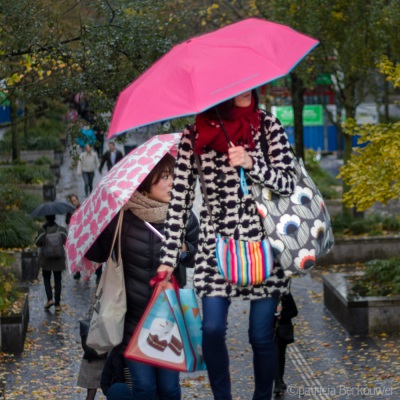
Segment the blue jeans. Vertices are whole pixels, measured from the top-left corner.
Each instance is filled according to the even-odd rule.
[[[227,322],[230,299],[221,297],[202,297],[203,311],[203,356],[206,364],[211,387],[215,400],[232,400],[229,366],[229,357],[226,342]],[[255,389],[252,400],[271,400],[273,383],[276,365],[276,352],[274,342],[274,316],[278,302],[276,298],[262,298],[256,300],[252,300],[250,306],[249,329],[249,339],[253,352],[253,363],[255,383]]]
[[[85,195],[88,196],[91,192],[93,188],[94,172],[88,172],[82,171],[82,176],[84,181]]]
[[[157,392],[159,400],[181,400],[181,392],[179,380],[179,372],[177,371],[156,367],[139,362],[126,359],[126,362],[132,378],[132,399],[139,400],[153,400]]]
[[[128,385],[124,383],[114,383],[110,388],[107,393],[107,400],[131,400],[132,398],[132,394],[130,389]]]

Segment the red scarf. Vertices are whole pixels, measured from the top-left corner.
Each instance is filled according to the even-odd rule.
[[[255,145],[253,137],[252,130],[258,131],[260,124],[260,116],[258,110],[254,110],[254,97],[249,107],[234,107],[231,112],[231,120],[222,120],[231,142],[235,145],[248,145],[250,149],[254,149]],[[219,121],[214,119],[209,118],[203,114],[196,115],[196,127],[198,135],[194,151],[199,154],[204,153],[204,147],[209,147],[214,150],[223,153],[228,152],[228,143]]]

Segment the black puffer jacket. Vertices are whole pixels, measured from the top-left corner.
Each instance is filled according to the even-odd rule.
[[[127,312],[125,318],[124,336],[123,343],[128,344],[133,333],[144,312],[153,292],[153,288],[149,284],[151,278],[155,276],[160,263],[160,257],[161,239],[148,229],[142,220],[129,211],[125,211],[122,228],[122,238],[121,242],[122,256],[127,297]],[[199,226],[196,216],[192,213],[188,223],[185,241],[189,251],[180,261],[175,271],[175,275],[181,286],[186,282],[182,282],[181,271],[194,266],[194,257],[197,247]],[[118,218],[118,213],[85,255],[88,259],[101,263],[107,261]],[[164,233],[164,225],[151,223],[160,233]]]

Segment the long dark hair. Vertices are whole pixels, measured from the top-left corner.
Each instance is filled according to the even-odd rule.
[[[228,121],[232,119],[231,112],[234,107],[234,98],[230,98],[232,99],[227,100],[212,107],[204,111],[203,114],[210,119],[214,120],[218,120],[218,116],[217,111],[218,111],[222,119]],[[254,105],[254,110],[257,110],[259,105],[259,99],[258,94],[256,89],[252,89],[251,91],[253,99],[255,100]]]
[[[163,173],[168,172],[169,174],[173,174],[174,167],[175,163],[175,159],[170,153],[166,153],[163,158],[159,161],[153,169],[145,179],[139,186],[137,190],[142,194],[150,192],[151,186],[158,183],[162,177]]]

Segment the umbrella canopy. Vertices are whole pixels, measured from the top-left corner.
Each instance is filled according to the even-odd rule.
[[[37,217],[53,215],[64,214],[71,212],[71,213],[75,211],[75,209],[72,205],[65,202],[59,201],[54,201],[50,202],[47,202],[40,205],[32,211],[30,215],[33,217]]]
[[[120,93],[112,117],[108,138],[148,124],[173,118],[196,114],[237,95],[288,74],[319,42],[315,39],[300,33],[287,26],[260,19],[251,18],[227,26],[210,33],[193,38],[174,47],[129,86]]]
[[[83,278],[87,279],[97,268],[98,264],[87,260],[84,256],[97,238],[132,195],[137,188],[166,153],[169,152],[175,155],[177,147],[181,137],[182,133],[174,133],[155,136],[140,146],[133,150],[111,169],[99,182],[95,188],[73,215],[70,222],[66,246],[67,262],[70,272],[82,271]]]

